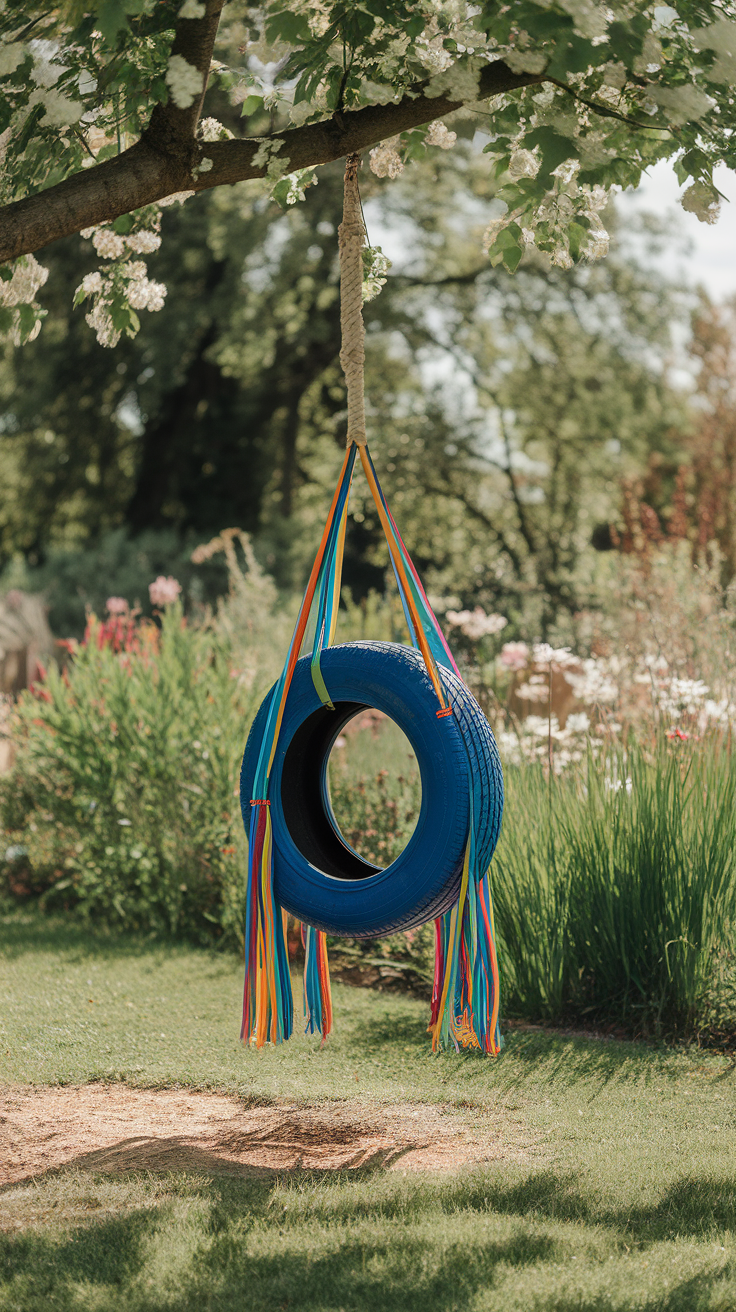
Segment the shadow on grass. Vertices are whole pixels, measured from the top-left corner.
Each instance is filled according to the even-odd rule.
[[[578,1294],[565,1295],[560,1298],[545,1296],[543,1302],[535,1301],[529,1305],[529,1312],[623,1312],[627,1306],[639,1312],[709,1312],[714,1306],[725,1310],[734,1307],[732,1302],[725,1303],[718,1300],[719,1286],[725,1286],[728,1280],[730,1294],[730,1275],[713,1274],[690,1277],[665,1293],[656,1293],[642,1301],[640,1296],[633,1295],[631,1304],[622,1303],[620,1295],[611,1297],[601,1293],[590,1297]]]
[[[124,1216],[79,1227],[60,1241],[40,1231],[31,1230],[18,1237],[0,1236],[0,1287],[23,1277],[30,1280],[31,1287],[44,1285],[48,1290],[73,1282],[82,1282],[98,1285],[122,1285],[131,1281],[141,1269],[145,1261],[145,1245],[159,1219],[163,1219],[164,1208],[139,1210]]]
[[[189,1178],[185,1197],[209,1204],[183,1244],[175,1200],[56,1236],[40,1230],[0,1239],[0,1281],[11,1301],[0,1305],[36,1312],[52,1307],[77,1312],[158,1312],[164,1307],[181,1312],[273,1312],[277,1309],[342,1309],[346,1312],[428,1312],[476,1308],[516,1271],[552,1263],[561,1280],[567,1251],[567,1236],[540,1232],[540,1217],[556,1221],[595,1220],[628,1229],[649,1226],[649,1235],[637,1234],[638,1243],[662,1238],[662,1222],[681,1235],[735,1223],[736,1201],[733,1182],[680,1180],[649,1213],[593,1216],[572,1175],[561,1181],[547,1171],[503,1190],[489,1181],[377,1181],[375,1174],[304,1172],[285,1188],[286,1180]],[[697,1275],[658,1293],[631,1295],[638,1312],[690,1312],[733,1304],[717,1300],[731,1278],[729,1270]],[[585,1280],[597,1281],[598,1263],[583,1273],[564,1266],[564,1277],[580,1276],[584,1287],[557,1295],[529,1293],[529,1312],[620,1312],[629,1305],[620,1296],[584,1289]],[[506,1234],[486,1237],[481,1213],[507,1214]],[[448,1243],[441,1213],[452,1214],[454,1239]],[[175,1254],[162,1276],[155,1252]],[[147,1244],[158,1231],[158,1246],[153,1254]],[[376,1185],[377,1195],[370,1206],[365,1194]]]
[[[437,1060],[446,1065],[448,1080],[454,1079],[462,1064],[464,1082],[500,1086],[506,1089],[524,1088],[531,1074],[543,1067],[545,1083],[557,1082],[564,1087],[593,1076],[599,1083],[651,1080],[680,1079],[682,1072],[674,1058],[681,1056],[677,1049],[653,1047],[645,1044],[560,1035],[535,1031],[531,1033],[515,1031],[506,1036],[504,1049],[500,1057],[492,1060],[477,1051],[445,1054]],[[394,1047],[404,1050],[408,1044],[426,1052],[427,1040],[426,1028],[428,1016],[415,1011],[411,1014],[396,1014],[354,1018],[350,1022],[350,1041],[365,1051],[386,1051]]]

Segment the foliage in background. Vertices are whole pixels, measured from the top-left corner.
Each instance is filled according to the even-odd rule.
[[[41,685],[22,696],[10,725],[17,759],[0,792],[3,828],[8,838],[4,875],[12,890],[41,893],[44,906],[73,908],[77,914],[104,924],[208,941],[221,938],[236,942],[241,932],[241,875],[246,847],[235,786],[242,747],[255,696],[250,685],[232,666],[227,644],[213,626],[188,626],[178,603],[167,607],[159,625],[131,622],[120,651],[112,633],[116,621],[103,625],[92,616],[84,644],[76,648],[62,674],[52,667]]]
[[[74,238],[50,250],[54,273],[43,340],[7,355],[0,370],[0,561],[15,586],[24,561],[27,587],[48,589],[60,623],[81,625],[81,594],[73,617],[58,606],[59,595],[76,590],[100,609],[89,576],[98,553],[102,577],[128,539],[130,556],[171,550],[167,571],[190,583],[175,559],[177,549],[233,524],[251,533],[259,559],[283,589],[302,587],[335,479],[345,434],[344,386],[340,370],[336,251],[342,187],[339,168],[332,168],[284,215],[244,184],[165,212],[162,248],[151,256],[151,270],[170,285],[165,307],[110,356],[72,315],[65,296],[81,278],[86,254]],[[678,465],[687,423],[682,397],[669,383],[670,328],[688,311],[681,294],[646,267],[648,247],[637,260],[620,243],[607,262],[566,274],[528,256],[513,279],[479,259],[477,242],[495,187],[477,151],[466,141],[440,167],[429,158],[389,186],[368,175],[361,182],[371,239],[391,240],[393,268],[380,297],[366,307],[371,442],[389,495],[432,592],[505,612],[522,634],[568,641],[575,612],[590,603],[600,531],[618,519],[621,479],[638,477],[651,457]],[[382,536],[358,476],[346,548],[345,579],[356,600],[384,587],[386,560]],[[135,577],[115,588],[135,602]]]

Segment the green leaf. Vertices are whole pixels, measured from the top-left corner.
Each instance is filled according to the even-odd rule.
[[[567,230],[570,254],[576,262],[580,256],[580,251],[587,238],[587,232],[579,222],[571,222]]]
[[[523,252],[522,247],[515,247],[504,250],[503,257],[503,263],[509,273],[514,273],[521,259]]]
[[[241,117],[247,117],[257,112],[263,108],[263,99],[262,95],[253,93],[244,100],[241,107]]]
[[[534,130],[526,136],[524,143],[526,148],[531,149],[536,146],[540,147],[542,158],[542,164],[536,178],[540,181],[545,181],[549,185],[552,172],[561,164],[577,154],[574,142],[569,138],[558,133],[552,127],[544,126]]]

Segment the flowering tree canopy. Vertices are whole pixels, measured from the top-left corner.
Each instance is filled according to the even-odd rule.
[[[160,204],[214,187],[261,177],[283,205],[299,200],[316,167],[353,151],[370,150],[375,172],[391,177],[420,152],[451,147],[454,137],[441,120],[451,114],[482,128],[504,208],[486,234],[490,260],[514,271],[526,246],[534,244],[562,266],[604,254],[608,242],[599,217],[611,187],[637,185],[643,169],[660,158],[671,158],[685,193],[682,203],[707,223],[715,220],[719,197],[712,178],[714,164],[734,162],[733,109],[736,78],[736,9],[730,0],[678,0],[671,6],[634,0],[521,0],[511,5],[492,0],[270,0],[258,7],[208,0],[66,0],[56,7],[19,0],[0,6],[0,150],[3,162],[0,244],[0,266],[0,330],[19,342],[37,333],[43,313],[33,300],[46,275],[31,253],[62,236],[85,230],[107,264],[84,280],[76,297],[92,301],[88,319],[106,345],[137,329],[137,309],[159,309],[166,289],[148,279],[141,256],[159,245]],[[242,107],[243,135],[202,114],[206,99],[224,95]]]

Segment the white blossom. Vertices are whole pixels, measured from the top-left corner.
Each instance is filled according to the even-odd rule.
[[[394,178],[400,175],[404,170],[404,165],[395,147],[387,140],[371,150],[369,155],[370,167],[375,176]]]
[[[567,186],[573,181],[580,169],[580,160],[571,158],[557,166],[552,175],[560,180],[562,186]]]
[[[127,247],[135,253],[140,254],[147,254],[156,251],[161,245],[161,235],[146,229],[126,235],[124,240]]]
[[[196,0],[185,0],[178,12],[178,17],[190,20],[200,19],[204,17],[206,10],[206,6]]]
[[[96,295],[101,292],[103,288],[103,281],[101,273],[98,270],[85,275],[77,291],[81,291],[86,296]]]
[[[450,610],[446,611],[446,619],[449,625],[454,628],[459,628],[462,633],[474,641],[479,641],[483,636],[499,633],[508,623],[507,617],[496,614],[487,614],[479,605],[473,611],[465,610],[459,612]]]
[[[570,669],[564,674],[577,699],[588,704],[603,704],[615,701],[619,693],[619,687],[613,676],[611,662],[601,658],[591,657],[578,662],[578,669]]]
[[[421,37],[415,42],[415,48],[418,59],[429,72],[435,74],[443,72],[450,68],[453,62],[452,55],[444,47],[444,39],[442,35],[437,35],[429,39]]]
[[[93,245],[97,253],[101,258],[110,259],[119,259],[125,251],[125,242],[121,236],[107,228],[97,228],[92,235]]]
[[[98,301],[91,311],[85,315],[86,323],[95,330],[98,342],[104,347],[115,347],[120,340],[121,332],[115,329],[109,312],[102,301]]]
[[[0,306],[11,307],[21,304],[30,304],[34,299],[37,292],[45,283],[48,277],[49,271],[38,263],[33,255],[26,255],[18,258],[14,265],[12,277],[9,281],[0,281]]]
[[[165,79],[170,89],[173,102],[179,109],[186,109],[190,107],[201,93],[203,88],[203,76],[201,72],[190,64],[180,55],[171,55]]]
[[[152,312],[160,310],[163,306],[167,290],[164,284],[143,277],[133,281],[128,291],[128,303],[136,310],[146,309]]]
[[[437,146],[445,150],[451,149],[455,144],[457,140],[457,134],[453,131],[449,131],[444,123],[440,120],[434,120],[429,126],[425,139],[427,145],[433,146]]]
[[[509,176],[514,180],[518,180],[522,178],[535,178],[542,162],[535,153],[526,149],[519,149],[512,153],[508,169]]]
[[[217,120],[213,117],[206,117],[201,120],[198,126],[197,134],[200,139],[206,142],[210,142],[229,139],[233,138],[233,133]]]
[[[570,270],[573,266],[574,262],[570,255],[568,249],[560,244],[555,250],[552,257],[552,263],[565,270]]]

